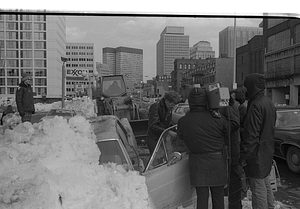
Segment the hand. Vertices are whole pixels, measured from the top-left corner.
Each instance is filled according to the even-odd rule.
[[[245,167],[247,164],[246,160],[242,158],[239,158],[239,162],[238,162],[241,167]]]
[[[19,114],[22,118],[25,114],[25,112],[21,111],[20,110]]]
[[[34,111],[33,109],[32,114],[35,114],[35,110]]]
[[[169,131],[168,133],[171,137],[172,138],[176,138],[177,137],[177,133],[173,131]]]

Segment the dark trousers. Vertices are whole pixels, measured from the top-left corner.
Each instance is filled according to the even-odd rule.
[[[196,187],[197,201],[197,209],[208,209],[209,190],[210,189],[212,201],[212,209],[224,209],[224,186],[217,186],[215,187]]]
[[[229,199],[228,197],[229,203],[229,209],[242,209],[242,201],[241,203],[243,189],[240,175],[244,172],[243,171],[239,165],[231,165],[230,173],[229,192]]]
[[[22,122],[31,122],[32,113],[30,112],[25,112],[25,114],[26,115],[22,116]]]

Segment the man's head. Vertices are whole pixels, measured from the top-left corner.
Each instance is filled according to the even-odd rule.
[[[206,107],[207,101],[207,99],[206,90],[202,88],[193,88],[190,92],[188,98],[189,104],[191,111],[193,108],[202,107]]]
[[[32,78],[29,74],[25,73],[22,75],[21,81],[25,83],[26,84],[31,84]]]
[[[244,87],[247,89],[246,93],[246,97],[249,99],[251,99],[260,92],[261,92],[265,89],[266,85],[265,76],[262,74],[254,73],[246,76],[244,83]]]
[[[175,105],[179,103],[180,97],[179,99],[179,94],[177,92],[171,91],[166,93],[165,93],[164,97],[166,105],[168,109],[172,109]]]

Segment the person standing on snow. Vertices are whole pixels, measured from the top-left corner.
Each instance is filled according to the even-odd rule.
[[[195,186],[197,197],[197,209],[208,209],[209,191],[211,192],[213,209],[224,209],[224,187],[227,183],[228,160],[226,152],[226,144],[228,144],[228,123],[225,117],[220,114],[217,115],[208,110],[206,106],[207,101],[206,90],[199,88],[193,88],[190,92],[188,98],[190,110],[186,115],[179,119],[178,123],[177,134],[179,139],[184,141],[189,151],[189,159],[190,181],[191,186]]]
[[[33,91],[31,86],[32,78],[29,74],[25,73],[22,76],[21,81],[18,88],[16,92],[16,101],[18,112],[22,119],[22,122],[27,122],[25,121],[31,122],[31,117],[35,112],[34,102],[33,97]]]
[[[274,141],[276,116],[276,108],[270,99],[263,94],[266,86],[265,76],[262,74],[253,73],[245,77],[244,85],[247,89],[246,96],[248,99],[247,112],[244,121],[243,139],[241,143],[241,150],[239,164],[243,166],[247,177],[249,178],[250,185],[250,189],[252,193],[252,205],[253,209],[267,209],[274,208],[274,196],[270,185],[269,178],[273,160],[275,139]]]

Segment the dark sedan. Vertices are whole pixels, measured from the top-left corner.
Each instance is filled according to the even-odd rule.
[[[300,108],[278,107],[277,110],[277,117],[275,133],[275,151],[274,155],[280,158],[285,159],[290,170],[295,173],[300,173]]]

